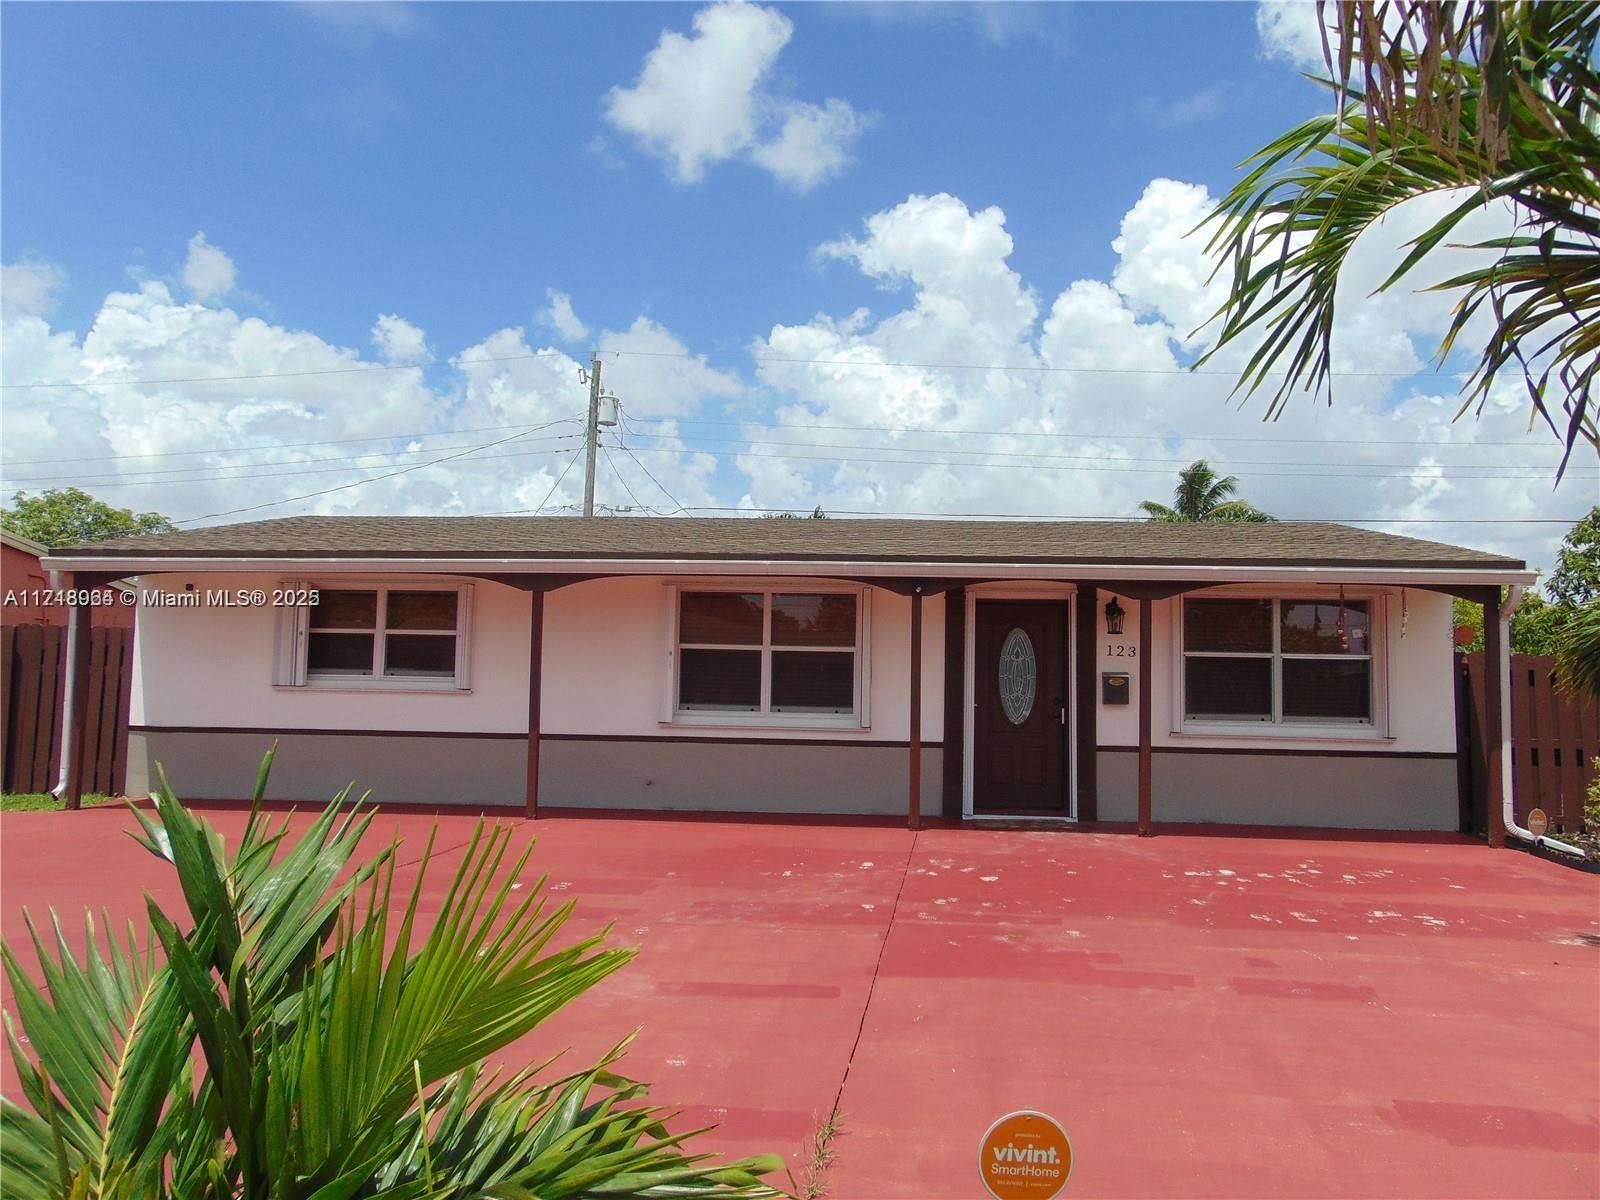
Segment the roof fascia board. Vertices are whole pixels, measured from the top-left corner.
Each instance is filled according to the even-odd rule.
[[[42,559],[49,554],[49,547],[16,533],[9,529],[0,529],[0,542],[15,549]]]
[[[146,558],[73,556],[45,558],[43,565],[53,570],[112,572],[120,575],[315,572],[323,575],[416,574],[583,574],[595,576],[680,575],[737,575],[973,579],[994,578],[1063,581],[1097,577],[1113,587],[1116,579],[1224,583],[1267,581],[1374,583],[1535,584],[1539,575],[1535,571],[1505,567],[1372,566],[1329,563],[1297,565],[1124,564],[1096,563],[921,562],[841,560],[675,559],[629,560],[582,558],[537,560],[479,557],[457,558],[350,558],[323,556]]]

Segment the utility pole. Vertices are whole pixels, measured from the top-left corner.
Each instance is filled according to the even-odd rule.
[[[594,502],[601,388],[601,361],[597,352],[592,352],[589,376],[589,401],[586,428],[586,470],[583,515],[589,517],[594,515]]]

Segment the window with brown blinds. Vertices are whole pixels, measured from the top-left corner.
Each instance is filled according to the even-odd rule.
[[[860,711],[861,596],[855,592],[771,591],[682,591],[678,594],[676,708],[679,713],[834,719],[855,717]]]
[[[1275,724],[1371,724],[1374,718],[1372,628],[1372,602],[1366,599],[1333,599],[1185,598],[1182,611],[1183,709],[1185,721]]]

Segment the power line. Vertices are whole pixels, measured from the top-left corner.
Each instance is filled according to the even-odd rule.
[[[366,471],[382,469],[382,463],[369,466],[351,466],[315,467],[306,470],[254,472],[247,474],[199,476],[189,476],[173,479],[139,479],[124,481],[112,477],[76,481],[99,490],[121,488],[218,484],[245,480],[347,472],[351,470]],[[460,465],[474,466],[499,460],[559,454],[565,451],[565,446],[551,446],[538,449],[485,455]],[[561,435],[556,441],[566,442],[581,435]],[[432,463],[415,464],[421,468]]]
[[[1125,522],[1150,520],[1126,515],[1071,515],[1055,513],[942,512],[894,510],[852,510],[824,508],[829,517],[995,520],[1076,522]],[[1409,518],[1375,517],[1366,518],[1304,517],[1281,518],[1286,522],[1308,522],[1349,524],[1440,525],[1574,525],[1582,516],[1568,518]],[[730,513],[740,515],[789,512],[793,509],[734,506],[681,506],[669,513],[655,515],[668,520],[687,513]],[[539,510],[520,509],[489,512],[482,516],[505,516],[522,515]]]
[[[654,510],[642,504],[630,486],[617,467],[609,452],[609,448],[601,444],[600,449],[610,469],[634,504],[635,508],[654,513]]]
[[[1207,433],[1101,433],[1024,430],[980,430],[902,426],[807,424],[748,420],[732,421],[673,417],[669,418],[637,418],[641,422],[715,426],[855,432],[875,432],[964,436],[1105,440],[1206,440],[1210,441],[1272,444],[1437,446],[1442,447],[1515,447],[1542,450],[1550,449],[1552,444],[1540,440],[1451,442],[1432,440],[1339,438],[1336,443],[1329,439],[1278,437],[1218,436]],[[642,436],[657,436],[642,430],[634,430]]]
[[[758,354],[751,359],[758,363],[831,366],[871,369],[897,369],[1012,372],[1035,374],[1146,375],[1176,377],[1187,375],[1239,378],[1239,372],[1217,369],[1189,369],[1180,365],[1172,369],[1092,367],[993,363],[926,363],[853,359],[816,359]],[[290,371],[145,379],[92,379],[77,381],[32,381],[21,383],[0,383],[0,390],[118,387],[135,387],[221,383],[378,373],[392,371],[425,371],[429,365],[368,363],[359,366]],[[458,367],[567,357],[560,351],[451,360],[447,365]],[[603,352],[616,360],[624,356],[683,359],[703,358],[690,352],[611,350]],[[1333,378],[1408,378],[1426,371],[1402,371],[1331,371]]]
[[[477,451],[508,443],[532,433],[546,426],[534,426],[520,433],[423,463],[415,464],[383,475],[375,476],[285,499],[208,514],[175,522],[175,524],[192,524],[202,521],[266,509],[348,490],[370,483],[388,479],[464,457]]]
[[[905,426],[857,425],[687,418],[623,418],[628,423],[691,425],[734,428],[749,427],[782,430],[922,434],[933,436],[996,437],[1063,440],[1074,439],[1105,441],[1181,441],[1199,440],[1234,443],[1330,445],[1330,440],[1312,438],[1227,436],[1204,433],[1118,433],[969,429]],[[361,437],[126,454],[73,456],[0,463],[0,473],[19,467],[74,463],[99,463],[218,454],[238,454],[381,441],[409,440],[519,429],[520,424],[446,430],[381,434]],[[1507,447],[1544,451],[1549,445],[1541,441],[1500,441],[1446,442],[1441,440],[1377,439],[1338,438],[1338,445],[1424,446],[1444,448]],[[577,416],[559,418],[553,424],[581,422]],[[634,429],[641,436],[663,437],[642,429]],[[17,482],[36,481],[31,477]]]
[[[684,511],[681,505],[666,488],[635,455],[633,449],[623,445],[622,449],[641,470],[679,511]]]
[[[176,384],[243,382],[277,379],[376,373],[392,371],[425,371],[430,364],[390,364],[369,363],[351,367],[243,374],[221,376],[217,375],[152,379],[92,379],[81,381],[33,381],[22,383],[0,383],[0,388],[11,390],[31,388],[87,388],[117,386],[160,386]],[[452,360],[448,365],[455,366],[480,365],[568,357],[558,351]]]
[[[580,451],[574,450],[566,466],[557,477],[538,507],[530,511],[537,514],[544,508],[559,487],[578,459]]]
[[[1062,366],[1035,364],[936,363],[853,359],[822,359],[755,354],[753,361],[760,363],[862,367],[868,368],[967,371],[1001,371],[1044,374],[1174,375],[1240,377],[1240,372],[1221,369],[1195,369],[1178,366],[1172,369]],[[689,359],[700,357],[688,352],[608,350],[614,356]],[[1346,371],[1330,372],[1335,377],[1409,378],[1424,371],[1415,370],[1406,372]],[[1272,376],[1285,376],[1287,372],[1272,372]]]
[[[902,447],[882,445],[726,438],[700,438],[636,432],[637,435],[662,440],[675,437],[679,441],[700,444],[723,444],[757,446],[794,446],[811,449],[869,450],[896,453],[929,453],[973,455],[987,455],[991,457],[1073,462],[1158,463],[1170,468],[1181,468],[1188,465],[1188,458],[1169,458],[1137,457],[1110,459],[1105,455],[1079,455],[936,447]],[[1278,466],[1287,467],[1336,466],[1361,467],[1412,466],[1418,464],[1394,464],[1375,462],[1348,462],[1333,460],[1296,461],[1274,460],[1219,460],[1212,460],[1215,465],[1237,467]],[[1502,465],[1493,463],[1471,464],[1436,464],[1441,468],[1475,471],[1499,469]],[[1530,466],[1526,473],[1512,476],[1467,476],[1486,478],[1543,478],[1547,472]],[[894,462],[911,460],[889,459],[880,461]]]
[[[371,452],[359,455],[162,468],[87,477],[78,473],[26,476],[3,476],[10,485],[67,482],[88,486],[123,487],[320,473],[347,468],[328,464],[345,464],[352,469],[370,469],[359,459],[391,458],[466,447],[458,445],[423,447],[413,450]],[[1024,451],[974,450],[925,446],[905,447],[890,445],[686,436],[650,432],[634,428],[635,435],[662,441],[673,440],[709,445],[768,446],[793,446],[806,449],[870,450],[899,455],[937,453],[1070,462],[1107,462],[1105,455],[1042,454]],[[1308,462],[1289,460],[1213,460],[1219,466],[1246,468],[1289,466],[1387,467],[1403,465],[1378,462],[1319,460]],[[890,432],[937,433],[969,433],[974,436],[1023,437],[1040,435],[991,431],[925,430],[886,430],[865,426],[795,426],[761,422],[744,422],[749,425],[774,429],[853,429]],[[1454,472],[1499,470],[1514,463],[1436,463]],[[1166,464],[1172,468],[1186,466],[1186,458],[1129,457],[1110,461]],[[1517,474],[1457,476],[1465,478],[1541,478],[1544,471],[1532,466]],[[305,466],[308,470],[278,470],[254,474],[224,474],[258,466],[279,468]],[[576,422],[576,418],[563,418],[539,426],[545,428]],[[702,424],[733,427],[742,423],[706,421]],[[556,435],[550,440],[563,441],[580,435]],[[484,461],[520,455],[489,455]],[[915,461],[898,457],[885,462]]]
[[[714,458],[741,457],[774,458],[835,464],[926,465],[945,467],[1165,475],[1182,465],[1182,460],[1138,459],[1108,461],[1090,456],[1028,454],[1024,452],[947,450],[937,453],[987,456],[991,459],[1022,459],[1027,461],[985,461],[975,458],[881,457],[869,455],[816,455],[740,449],[746,445],[795,446],[804,449],[863,449],[907,455],[927,454],[931,448],[905,448],[822,443],[741,442],[736,439],[685,439],[729,444],[733,449],[680,449],[668,446],[639,447],[640,453],[673,454],[705,454]],[[128,479],[119,476],[62,478],[99,489],[208,484],[346,471],[379,469],[379,465],[310,466],[317,460],[306,460],[307,469],[225,474],[249,466],[302,466],[299,462],[287,464],[244,464],[206,468],[177,468],[154,473],[167,477]],[[1506,472],[1495,470],[1495,464],[1440,464],[1436,473],[1410,471],[1356,470],[1320,472],[1306,470],[1249,472],[1252,478],[1307,477],[1342,479],[1453,480],[1537,480],[1545,477],[1541,471]],[[560,445],[482,456],[465,465],[480,465],[506,459],[561,453]],[[407,471],[447,461],[515,439],[504,439],[409,467]],[[1294,466],[1298,464],[1267,461],[1238,463],[1234,466]],[[1299,464],[1381,468],[1384,464],[1348,463]],[[1121,466],[1121,461],[1163,463],[1155,467]],[[621,446],[624,452],[649,475],[630,447]],[[548,441],[565,442],[582,435],[553,435]],[[190,472],[173,478],[173,470]]]
[[[80,474],[4,477],[10,485],[64,482],[97,486],[150,486],[164,484],[196,483],[305,474],[328,473],[332,471],[378,469],[387,463],[361,463],[361,459],[379,458],[384,459],[450,450],[472,448],[472,444],[457,444],[390,452],[374,452],[363,455],[222,464],[185,467],[159,468],[100,476],[85,476]],[[310,470],[276,470],[251,474],[220,474],[224,472],[247,470],[255,467],[308,467]],[[577,433],[556,435],[541,440],[563,442],[581,436]],[[489,459],[549,451],[525,451],[518,454],[488,456]],[[153,479],[148,476],[166,476]]]
[[[422,432],[383,434],[360,437],[289,443],[281,443],[97,456],[83,456],[28,460],[13,460],[0,464],[0,471],[20,466],[44,465],[67,462],[95,462],[217,454],[244,453],[379,441],[408,440],[429,437],[452,436],[524,428],[520,423],[496,426]],[[555,419],[549,424],[579,423],[578,416]]]
[[[1011,469],[1084,473],[1108,473],[1170,475],[1171,467],[1133,467],[1070,465],[1055,466],[1045,463],[990,462],[919,458],[900,458],[890,459],[862,456],[848,457],[807,455],[752,451],[703,449],[695,452],[721,458],[731,457],[772,458],[799,461],[816,461],[840,465],[863,464],[886,465],[926,465],[976,469]],[[1439,467],[1439,474],[1400,472],[1319,472],[1312,471],[1252,472],[1252,478],[1273,478],[1398,479],[1433,480],[1443,477],[1448,468]],[[1543,478],[1540,473],[1521,475],[1479,475],[1457,476],[1464,480],[1514,480]],[[684,452],[667,447],[639,447],[641,453],[675,454]]]

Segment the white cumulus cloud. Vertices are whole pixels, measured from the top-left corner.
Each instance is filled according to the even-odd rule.
[[[753,160],[783,182],[802,192],[808,191],[840,173],[850,162],[850,149],[869,121],[842,100],[830,99],[825,104],[795,103],[786,106],[783,122],[777,134],[770,140],[756,147],[752,153]]]
[[[203,231],[197,233],[189,240],[187,257],[182,270],[182,280],[196,300],[207,302],[222,298],[232,291],[236,282],[236,268],[231,258],[221,249],[209,243]]]
[[[703,355],[695,355],[667,329],[642,315],[625,331],[604,331],[599,339],[605,389],[620,396],[625,412],[646,416],[682,415],[693,412],[706,400],[739,397],[746,389],[735,375],[711,367]]]
[[[1315,0],[1258,0],[1255,17],[1260,49],[1267,57],[1283,60],[1303,69],[1317,71],[1326,69],[1323,45],[1323,33]],[[1334,35],[1329,31],[1330,45]]]
[[[1202,456],[1241,479],[1244,496],[1281,516],[1311,519],[1389,518],[1394,532],[1517,554],[1540,566],[1551,562],[1560,524],[1479,524],[1473,518],[1543,519],[1581,514],[1597,491],[1594,461],[1577,466],[1551,496],[1557,449],[1547,432],[1526,428],[1526,399],[1513,384],[1498,389],[1480,418],[1456,421],[1458,376],[1403,378],[1423,365],[1411,341],[1435,341],[1448,319],[1447,305],[1400,290],[1370,301],[1365,295],[1427,214],[1405,214],[1357,244],[1348,272],[1350,291],[1335,328],[1335,397],[1331,407],[1297,399],[1273,423],[1262,422],[1267,399],[1229,397],[1244,347],[1195,375],[1185,365],[1215,337],[1211,329],[1190,337],[1220,300],[1197,223],[1214,202],[1203,186],[1157,179],[1122,220],[1111,279],[1072,280],[1041,312],[1036,293],[1010,263],[1014,245],[1001,209],[971,210],[955,196],[915,196],[866,220],[866,235],[826,244],[820,253],[906,295],[878,314],[858,311],[776,326],[753,347],[761,382],[785,397],[777,433],[748,422],[739,465],[750,485],[741,500],[746,507],[881,512],[1135,516],[1141,499],[1167,499],[1180,466]]]
[[[66,280],[65,271],[53,264],[36,259],[0,265],[0,311],[6,319],[47,316],[54,309],[58,295]]]
[[[575,313],[570,295],[550,288],[547,292],[549,303],[540,315],[541,322],[553,330],[566,342],[579,342],[588,336],[588,328]]]
[[[383,314],[378,317],[371,334],[372,342],[378,349],[384,361],[391,364],[418,364],[431,361],[432,356],[427,345],[425,331],[403,318],[393,314]]]
[[[618,130],[632,137],[647,151],[665,160],[675,180],[690,184],[703,178],[707,167],[744,154],[785,183],[803,192],[839,172],[848,163],[850,151],[864,126],[864,118],[843,100],[831,99],[820,105],[776,97],[764,83],[793,32],[793,24],[780,12],[741,0],[722,0],[695,13],[691,37],[673,30],[664,31],[631,87],[614,86],[603,102],[606,119]]]
[[[1387,519],[1396,532],[1516,554],[1547,568],[1564,525],[1510,522],[1576,518],[1600,491],[1594,458],[1576,459],[1559,489],[1550,486],[1559,449],[1545,429],[1527,430],[1527,399],[1516,382],[1497,388],[1481,417],[1458,420],[1460,376],[1410,376],[1449,319],[1448,299],[1402,291],[1366,298],[1403,243],[1429,220],[1428,208],[1403,209],[1356,245],[1340,294],[1350,296],[1335,326],[1335,393],[1331,407],[1295,399],[1275,422],[1264,423],[1265,397],[1230,398],[1242,347],[1196,375],[1184,369],[1215,333],[1189,334],[1217,300],[1196,221],[1214,200],[1201,185],[1156,179],[1119,222],[1113,270],[1042,291],[1023,277],[1004,211],[945,194],[907,197],[821,249],[823,263],[880,285],[873,306],[792,318],[751,339],[753,379],[727,369],[648,316],[595,335],[607,389],[622,397],[626,429],[607,433],[596,484],[601,511],[716,506],[883,513],[1135,516],[1141,499],[1166,499],[1181,465],[1201,456],[1240,478],[1245,497],[1282,517]],[[304,513],[570,512],[582,496],[581,421],[587,398],[577,359],[512,325],[437,356],[446,362],[430,373],[376,369],[429,347],[419,328],[388,313],[374,330],[377,353],[174,294],[172,285],[153,281],[105,296],[85,335],[54,329],[45,316],[7,310],[0,365],[6,382],[75,381],[76,387],[7,390],[0,494],[74,484],[119,504],[187,518],[229,513],[227,520]],[[132,379],[212,382],[130,384]],[[1494,232],[1463,228],[1463,241]]]
[[[373,353],[340,346],[317,334],[175,295],[172,284],[152,280],[106,295],[84,335],[51,328],[39,297],[50,272],[9,272],[0,371],[8,384],[71,382],[71,387],[13,387],[4,398],[0,494],[76,485],[117,505],[164,512],[176,519],[242,520],[308,513],[481,513],[573,505],[582,494],[581,429],[587,395],[576,360],[558,349],[531,343],[521,328],[499,329],[450,357],[448,366],[430,374],[379,368],[434,358],[422,329],[395,314],[383,314],[372,328]],[[607,371],[607,387],[625,394],[633,413],[663,416],[743,393],[738,379],[712,367],[661,325],[642,318],[626,331],[605,335],[607,345],[653,352]],[[715,503],[710,482],[717,460],[681,448],[668,424],[637,459],[614,449],[596,484],[602,506],[658,508]]]

